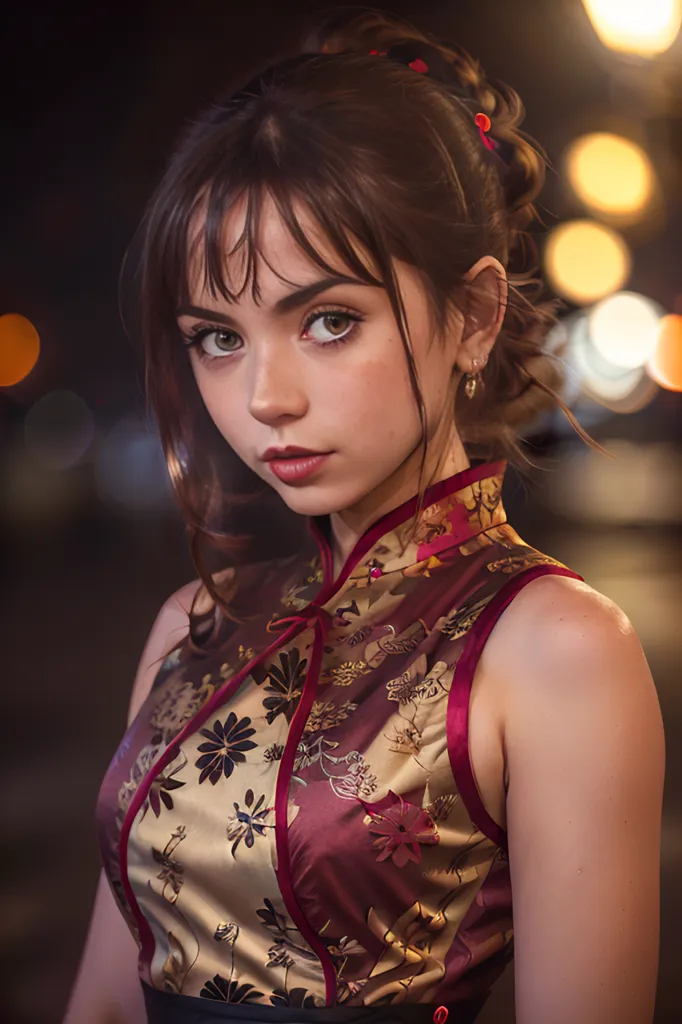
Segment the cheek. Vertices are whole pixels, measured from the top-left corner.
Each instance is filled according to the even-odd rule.
[[[417,407],[411,388],[407,367],[391,351],[391,357],[366,359],[342,371],[337,366],[326,382],[324,403],[325,417],[356,430],[364,445],[374,436],[389,437],[411,431],[414,422],[418,423]]]

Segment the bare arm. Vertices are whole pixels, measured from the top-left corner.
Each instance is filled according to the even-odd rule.
[[[116,904],[103,872],[100,876],[86,944],[63,1024],[144,1024],[146,1016],[137,968],[138,948]],[[129,706],[128,723],[132,722],[149,693],[162,659],[188,630],[188,612],[199,581],[194,581],[173,594],[163,606],[152,628],[139,663]]]
[[[664,738],[657,695],[641,645],[627,617],[613,602],[578,581],[551,577],[534,581],[518,595],[519,605],[504,631],[508,689],[505,704],[505,745],[508,771],[507,818],[514,909],[517,1024],[652,1024],[658,970],[660,835],[664,763]]]

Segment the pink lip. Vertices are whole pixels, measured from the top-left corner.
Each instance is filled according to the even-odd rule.
[[[318,469],[331,453],[300,455],[277,458],[270,458],[268,463],[274,474],[282,481],[288,483],[295,483],[306,478]]]
[[[298,456],[305,457],[324,454],[328,454],[302,448],[298,446],[294,446],[276,447],[274,446],[267,449],[261,458],[264,461],[269,461],[274,458],[287,458],[291,456]]]

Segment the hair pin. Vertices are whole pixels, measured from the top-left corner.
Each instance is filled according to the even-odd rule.
[[[482,112],[480,112],[475,115],[474,121],[479,130],[481,140],[488,151],[495,151],[499,144],[494,140],[488,137],[486,133],[491,130],[491,121],[489,116]],[[429,70],[428,64],[421,58],[417,57],[407,64],[410,68],[419,73],[424,74],[428,74]],[[377,49],[368,50],[369,55],[388,56],[389,50],[381,51]]]
[[[427,74],[429,70],[428,66],[425,61],[420,58],[416,58],[407,65],[418,73]],[[375,55],[386,56],[389,51],[379,51],[375,49],[369,51],[369,55]]]
[[[474,121],[479,129],[480,137],[486,148],[492,151],[496,149],[496,143],[485,134],[490,131],[491,125],[491,119],[484,113],[480,112],[475,115]]]

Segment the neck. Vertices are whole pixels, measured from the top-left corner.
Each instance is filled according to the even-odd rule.
[[[419,469],[421,454],[421,446],[410,458],[376,488],[351,507],[330,515],[331,545],[334,558],[334,577],[338,575],[358,541],[377,520],[416,494],[419,487]],[[424,488],[435,484],[469,468],[470,464],[458,435],[436,461],[430,468],[428,457],[425,467]]]

